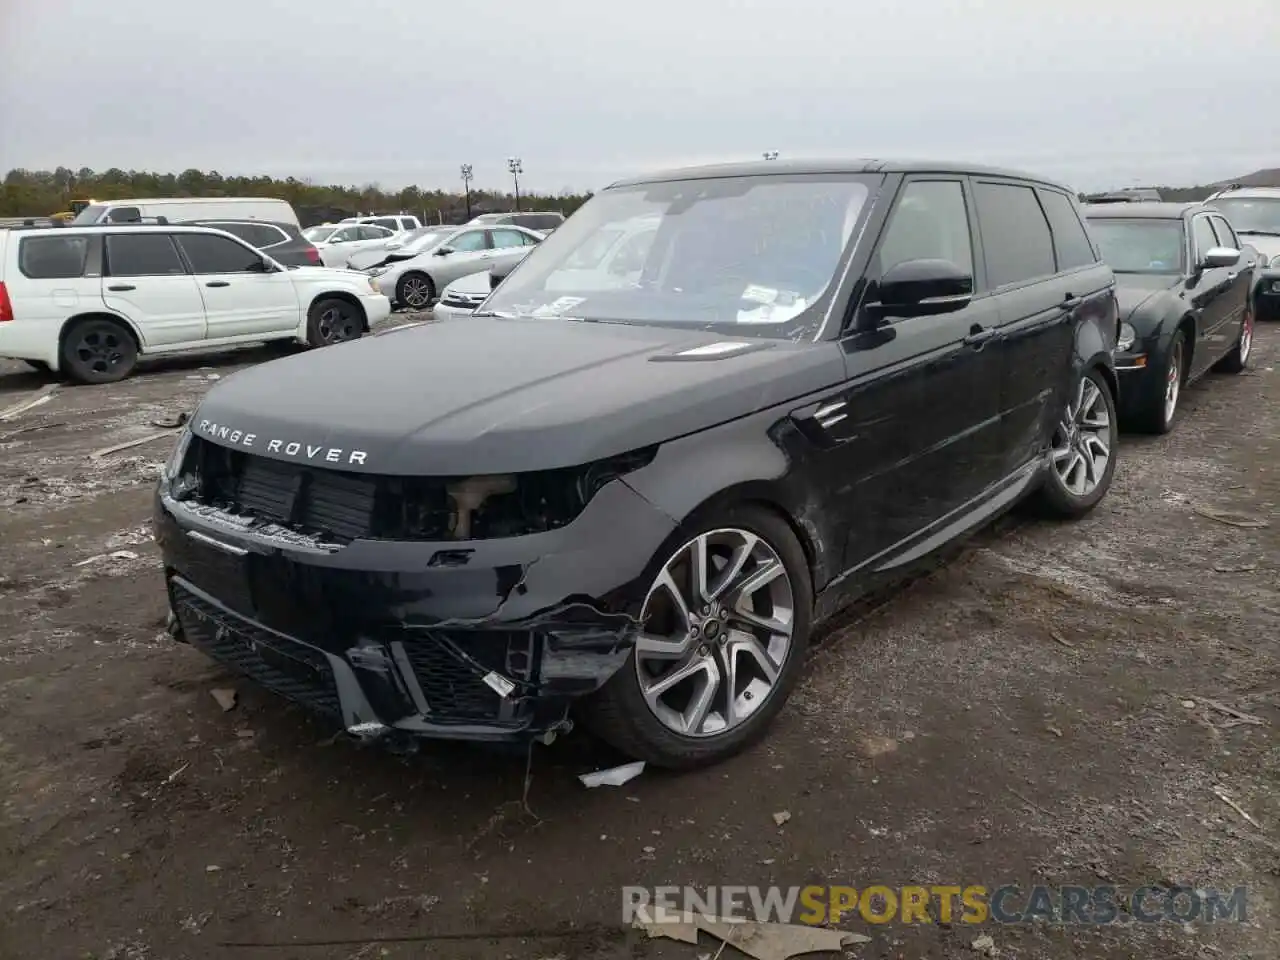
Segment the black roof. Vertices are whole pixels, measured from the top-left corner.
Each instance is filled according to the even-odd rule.
[[[1215,208],[1202,202],[1153,202],[1142,201],[1127,203],[1085,204],[1084,210],[1087,217],[1097,219],[1180,219],[1191,213],[1203,210],[1217,212]]]
[[[824,160],[765,160],[676,168],[616,181],[611,187],[635,185],[665,181],[774,175],[887,173],[940,173],[998,177],[1024,180],[1052,186],[1064,190],[1069,189],[1055,181],[1021,171],[981,165],[962,161],[893,160],[885,159],[851,159]]]

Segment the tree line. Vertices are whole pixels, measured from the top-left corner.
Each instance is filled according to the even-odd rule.
[[[224,176],[218,172],[189,169],[178,174],[112,168],[105,171],[59,167],[53,171],[16,169],[7,172],[0,187],[0,217],[46,217],[69,210],[73,199],[107,200],[189,196],[194,197],[238,196],[283,198],[291,203],[305,226],[359,214],[402,212],[416,214],[426,222],[460,223],[468,212],[466,196],[461,192],[410,186],[391,193],[375,185],[323,185],[292,177],[283,180],[267,176]],[[591,195],[564,190],[557,194],[521,194],[521,209],[554,210],[569,215]],[[470,197],[470,214],[514,210],[514,194],[473,188]],[[1218,188],[1212,184],[1189,187],[1157,187],[1163,199],[1171,201],[1203,200]]]
[[[105,171],[59,167],[54,171],[15,169],[6,172],[0,190],[0,217],[46,217],[69,210],[73,199],[107,200],[164,197],[269,197],[289,200],[305,225],[361,214],[403,212],[417,215],[427,222],[461,222],[468,208],[464,193],[409,186],[391,193],[375,185],[323,185],[291,177],[282,180],[267,176],[224,176],[218,172],[189,169],[177,174],[112,168]],[[556,210],[568,215],[590,196],[565,190],[556,195],[520,193],[520,208],[528,210]],[[470,195],[471,214],[514,210],[515,197],[510,193],[472,188]]]

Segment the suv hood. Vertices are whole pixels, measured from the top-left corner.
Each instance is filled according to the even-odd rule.
[[[367,284],[367,279],[358,274],[353,274],[352,270],[333,267],[299,266],[289,268],[289,275],[301,280],[319,280],[342,281],[348,283]]]
[[[510,473],[580,465],[705,429],[838,383],[844,376],[843,356],[837,344],[739,338],[703,331],[570,321],[477,317],[466,324],[429,324],[273,361],[237,373],[211,389],[191,420],[194,432],[215,442],[277,459],[337,469],[390,475],[457,476]],[[744,343],[742,350],[693,358],[676,356],[695,347],[730,340]]]

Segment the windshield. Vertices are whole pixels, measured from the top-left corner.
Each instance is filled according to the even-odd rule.
[[[1221,210],[1237,233],[1280,236],[1280,198],[1243,198],[1213,200],[1211,204]]]
[[[99,219],[103,216],[108,207],[104,204],[92,204],[87,206],[82,210],[72,219],[71,223],[80,225],[97,223]]]
[[[1102,219],[1089,219],[1089,228],[1099,245],[1103,259],[1116,273],[1144,274],[1181,274],[1184,269],[1184,234],[1182,220]]]
[[[339,227],[335,225],[312,226],[303,231],[303,236],[309,241],[313,243],[322,242],[328,239]]]
[[[827,175],[782,175],[672,181],[614,188],[599,193],[537,247],[486,304],[485,312],[505,316],[530,316],[645,325],[688,326],[762,337],[797,339],[813,335],[821,325],[821,301],[830,288],[842,255],[865,207],[870,187],[883,179],[877,176]]]

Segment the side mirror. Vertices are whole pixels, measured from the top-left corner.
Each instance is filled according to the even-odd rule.
[[[448,246],[441,246],[435,250],[434,255],[437,256],[447,256],[455,252],[453,248]]]
[[[962,309],[972,301],[974,287],[973,275],[950,261],[937,259],[921,259],[900,262],[884,273],[872,294],[873,299],[866,304],[868,311],[877,317],[912,317],[944,314]]]
[[[1201,259],[1200,269],[1211,269],[1234,266],[1241,255],[1240,251],[1233,248],[1223,247],[1215,247],[1208,250]]]

